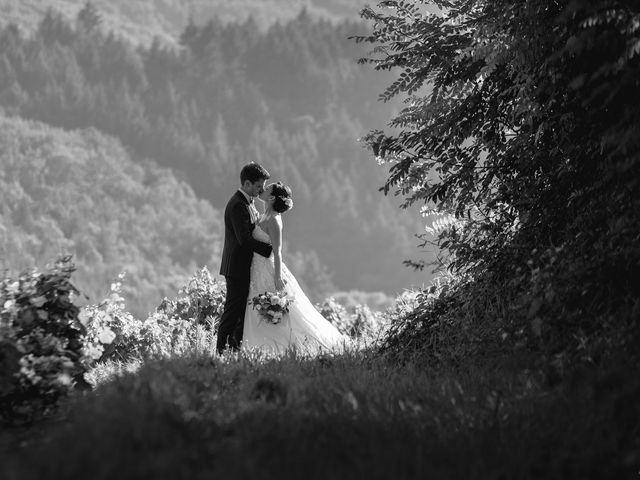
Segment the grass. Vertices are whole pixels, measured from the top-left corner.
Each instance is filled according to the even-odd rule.
[[[401,365],[363,351],[309,359],[292,354],[279,360],[246,355],[215,359],[204,353],[148,362],[108,363],[92,372],[97,389],[73,401],[62,418],[26,432],[4,432],[4,437],[21,440],[2,445],[8,460],[0,464],[0,478],[8,480],[80,478],[105,479],[152,478],[156,479],[197,478],[394,478],[476,479],[495,478],[636,478],[639,456],[640,378],[621,366],[617,373],[585,372],[555,388],[545,387],[534,373],[527,373],[502,360],[471,364],[455,369],[434,369],[414,360]]]

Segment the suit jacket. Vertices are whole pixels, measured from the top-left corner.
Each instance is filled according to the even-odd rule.
[[[253,254],[255,252],[265,257],[270,257],[272,250],[271,245],[254,239],[251,235],[256,225],[251,220],[248,201],[242,193],[238,191],[231,197],[226,207],[224,215],[225,227],[225,238],[220,271],[220,275],[242,279],[249,279],[250,270]]]

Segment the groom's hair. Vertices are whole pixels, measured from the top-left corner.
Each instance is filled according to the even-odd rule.
[[[242,168],[240,175],[241,185],[244,185],[245,181],[250,181],[252,184],[260,180],[266,180],[270,178],[269,172],[263,167],[256,163],[252,162]]]

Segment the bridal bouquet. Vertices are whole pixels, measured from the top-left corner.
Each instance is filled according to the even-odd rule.
[[[289,307],[292,301],[292,299],[283,291],[279,292],[267,292],[257,295],[249,300],[249,304],[253,307],[264,320],[272,324],[279,324],[285,314],[289,312]]]

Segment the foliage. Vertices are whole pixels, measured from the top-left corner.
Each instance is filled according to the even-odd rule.
[[[514,362],[519,353],[532,346],[527,340],[526,331],[519,326],[504,321],[509,318],[509,299],[504,292],[495,290],[495,283],[484,279],[472,281],[459,278],[438,277],[428,289],[414,291],[404,304],[398,306],[391,316],[387,335],[382,344],[382,350],[397,358],[407,358],[419,351],[422,361],[435,368],[456,367],[471,359],[486,360],[502,356],[511,357]]]
[[[323,317],[331,323],[342,333],[347,333],[349,316],[346,309],[332,297],[328,297],[322,302],[315,305],[315,307]]]
[[[640,86],[635,80],[639,74],[640,8],[636,3],[605,0],[593,2],[515,1],[435,1],[441,10],[436,15],[425,12],[420,2],[392,1],[380,3],[389,10],[363,9],[362,16],[373,22],[373,33],[357,39],[375,44],[375,50],[367,60],[379,70],[402,69],[398,78],[380,95],[384,100],[403,95],[407,106],[391,121],[395,133],[371,132],[366,140],[379,161],[390,164],[389,176],[383,190],[404,196],[404,206],[423,203],[440,215],[456,218],[440,231],[438,245],[449,253],[443,266],[460,277],[454,295],[440,301],[423,303],[409,328],[431,324],[438,308],[458,323],[466,316],[469,328],[498,321],[506,331],[519,332],[524,339],[508,334],[514,349],[524,341],[547,364],[576,360],[597,363],[620,348],[637,350],[637,329],[634,325],[640,303],[634,280],[638,275],[640,252],[637,242],[640,206],[639,201]],[[498,297],[505,313],[495,317],[478,309],[475,322],[465,310],[481,295],[489,302]]]
[[[366,153],[355,140],[363,133],[361,125],[389,115],[392,107],[375,102],[375,93],[386,83],[386,78],[371,78],[368,71],[354,61],[365,52],[346,37],[364,30],[362,24],[351,22],[329,23],[305,13],[261,32],[253,20],[228,25],[216,18],[205,24],[193,23],[184,28],[181,45],[172,47],[160,41],[138,47],[107,31],[112,27],[107,14],[122,5],[101,11],[104,28],[84,28],[81,21],[72,22],[54,11],[45,13],[34,32],[26,36],[15,26],[0,27],[0,105],[7,114],[37,120],[65,130],[94,128],[119,140],[133,163],[146,166],[150,160],[171,170],[172,175],[187,182],[195,194],[221,211],[237,183],[239,167],[250,160],[264,164],[274,176],[292,186],[297,206],[286,218],[287,253],[298,260],[293,271],[316,301],[333,291],[355,285],[364,290],[393,291],[423,279],[407,269],[394,268],[414,250],[412,234],[420,227],[413,217],[396,215],[394,201],[376,195],[370,188],[384,180],[384,171],[367,167]],[[215,240],[210,239],[205,250],[215,261],[201,260],[202,243],[197,245],[195,265],[186,265],[184,258],[192,256],[186,242],[183,249],[149,246],[148,252],[163,251],[162,259],[176,256],[177,263],[192,270],[197,265],[216,266]],[[126,259],[127,264],[135,265],[135,273],[127,268],[132,285],[137,275],[149,291],[159,278],[162,283],[183,281],[170,273],[173,267],[149,277],[144,272],[156,269],[141,259]],[[166,235],[173,240],[183,235],[190,239],[202,237],[218,226],[206,227],[195,223],[180,233],[170,224]],[[103,274],[96,286],[104,284],[129,265],[109,263],[116,269]],[[201,222],[220,216],[200,210]],[[134,310],[141,315],[153,305],[147,302]],[[177,212],[181,202],[177,200],[166,211]],[[386,249],[387,254],[372,262],[371,257]],[[166,289],[156,288],[156,296],[166,296]],[[68,210],[61,211],[66,224]],[[171,217],[166,224],[181,222]],[[83,287],[92,297],[96,293]]]
[[[102,362],[109,360],[129,361],[136,358],[144,359],[183,354],[207,349],[205,344],[214,345],[215,341],[214,337],[224,304],[225,294],[224,286],[212,278],[207,268],[203,267],[194,274],[178,291],[177,297],[173,299],[164,298],[155,311],[148,315],[146,319],[140,320],[127,311],[124,300],[121,294],[123,274],[119,275],[119,280],[111,284],[110,295],[99,304],[85,307],[81,314],[89,331],[87,337],[92,340],[108,335],[113,338],[107,347],[99,349],[97,359]]]
[[[367,305],[359,304],[353,307],[353,313],[350,314],[346,308],[332,297],[328,297],[322,302],[315,305],[316,309],[320,312],[323,317],[330,322],[342,333],[351,337],[359,340],[364,344],[373,342],[381,338],[386,327],[386,315],[379,312],[373,312]]]
[[[164,299],[156,310],[170,317],[179,318],[184,321],[194,322],[198,324],[204,324],[216,332],[223,311],[226,294],[226,285],[213,278],[205,265],[178,291],[178,297],[174,300]]]
[[[122,281],[125,275],[120,274],[117,282],[111,283],[109,296],[98,304],[84,307],[80,314],[87,329],[86,339],[97,347],[92,356],[96,361],[104,361],[108,359],[128,359],[135,356],[141,356],[150,342],[144,342],[145,337],[142,331],[142,323],[126,310],[124,298],[122,296]]]
[[[306,359],[291,355],[278,360],[240,355],[217,359],[206,355],[166,358],[132,366],[117,364],[103,365],[102,380],[96,391],[75,402],[70,419],[50,426],[24,448],[8,436],[6,461],[0,462],[0,477],[21,479],[103,477],[171,479],[180,478],[223,478],[396,479],[426,478],[454,480],[476,478],[544,479],[575,478],[621,479],[635,477],[639,463],[637,422],[639,411],[640,376],[637,369],[625,368],[607,374],[588,370],[560,388],[544,388],[536,375],[514,369],[510,360],[498,364],[470,359],[457,370],[433,370],[415,358],[401,363],[363,352]]]
[[[218,264],[221,248],[221,214],[205,201],[196,198],[191,188],[169,171],[147,163],[137,164],[121,143],[92,129],[67,132],[37,123],[0,115],[0,267],[18,271],[45,263],[61,252],[73,254],[77,270],[74,278],[78,289],[95,301],[103,298],[104,288],[124,269],[129,277],[122,293],[134,315],[141,317],[157,304],[158,299],[173,292],[191,275],[197,265]]]
[[[24,272],[17,277],[5,277],[0,282],[0,418],[3,423],[20,423],[29,422],[51,413],[61,398],[68,396],[74,386],[87,385],[83,377],[92,362],[91,345],[84,340],[85,328],[78,317],[79,309],[73,302],[73,296],[79,294],[70,280],[74,267],[68,256],[60,259],[45,272],[35,270]]]
[[[355,18],[361,2],[352,0],[305,0],[294,7],[289,0],[242,0],[235,2],[228,2],[224,0],[138,0],[133,4],[127,0],[92,0],[89,4],[96,10],[103,11],[100,15],[103,25],[113,31],[119,36],[137,44],[148,45],[159,38],[168,43],[175,42],[189,21],[205,22],[214,17],[225,23],[245,22],[249,17],[254,20],[256,29],[263,30],[278,22],[285,23],[292,20],[303,10],[312,18],[332,20],[334,23]],[[43,9],[42,0],[26,0],[16,3],[11,0],[0,0],[0,22],[13,22],[30,31],[37,28]],[[57,0],[49,2],[66,18],[73,19],[83,10],[87,8],[87,3],[83,5],[77,0]]]

